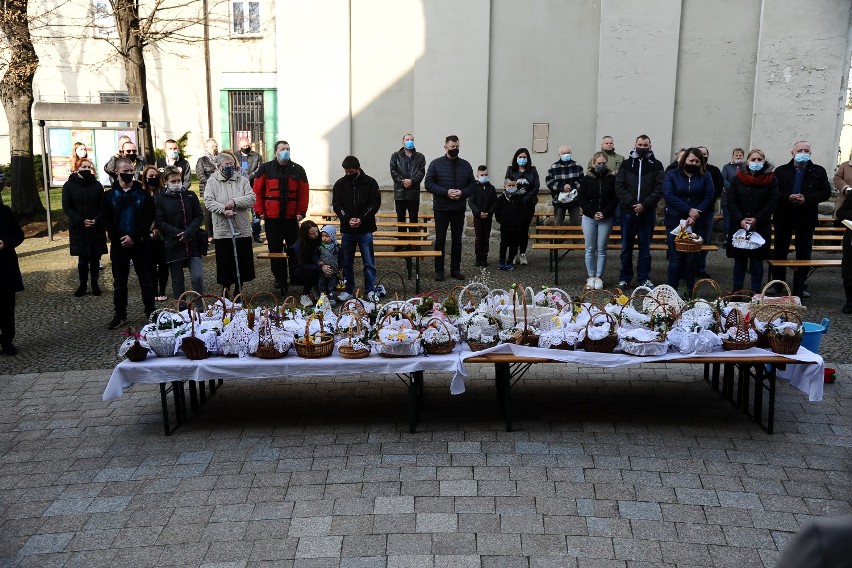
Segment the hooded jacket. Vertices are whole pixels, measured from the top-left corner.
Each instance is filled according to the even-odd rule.
[[[642,203],[645,213],[653,213],[662,195],[662,188],[664,169],[663,165],[655,157],[652,151],[644,158],[639,158],[633,149],[630,153],[628,158],[622,164],[616,176],[616,191],[623,213],[632,213],[634,205]]]
[[[332,225],[326,225],[321,228],[321,233],[327,233],[331,238],[332,242],[328,244],[322,242],[317,249],[317,260],[321,263],[329,266],[336,272],[339,267],[339,246],[336,239],[336,228]]]
[[[394,199],[397,201],[403,200],[408,201],[419,201],[420,197],[420,186],[425,176],[425,171],[426,163],[424,155],[414,150],[410,158],[407,158],[405,154],[405,148],[401,146],[400,150],[392,154],[390,158],[390,174],[394,183]],[[408,188],[404,188],[403,183],[405,179],[411,179],[411,186]]]
[[[332,208],[340,220],[340,226],[342,234],[355,234],[372,233],[377,230],[375,215],[381,206],[381,195],[376,180],[359,169],[358,173],[354,179],[344,176],[335,182],[332,192]],[[350,227],[349,221],[355,218],[360,219],[362,224],[357,228]]]
[[[196,236],[203,219],[203,214],[199,200],[195,193],[189,192],[184,188],[179,191],[163,191],[155,197],[156,223],[163,237],[166,262],[172,262],[194,257],[200,257],[201,253]],[[178,238],[179,233],[184,233],[183,241]]]

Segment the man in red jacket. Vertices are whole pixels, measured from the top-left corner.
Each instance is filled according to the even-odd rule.
[[[257,215],[265,221],[268,250],[272,253],[283,253],[285,241],[289,255],[298,239],[299,222],[306,216],[309,199],[309,185],[304,168],[290,159],[290,144],[284,140],[275,143],[275,158],[260,167],[254,179],[253,187],[256,197],[254,208]],[[273,275],[275,288],[281,289],[285,281],[285,260],[271,260],[271,268]],[[292,281],[292,263],[288,272]]]

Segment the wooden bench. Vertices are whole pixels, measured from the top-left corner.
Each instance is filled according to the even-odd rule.
[[[536,229],[546,229],[546,234],[534,233],[529,236],[534,241],[549,241],[547,242],[534,242],[532,249],[549,250],[549,267],[554,275],[554,285],[559,285],[559,262],[569,251],[585,250],[585,240],[580,227],[573,226],[549,227],[545,226]],[[664,226],[655,226],[650,245],[650,251],[663,251],[668,250],[667,238],[668,232]],[[610,235],[607,250],[621,250],[621,236],[620,232]],[[702,251],[716,251],[719,247],[715,245],[703,245]],[[563,241],[576,241],[574,242],[561,242]]]
[[[374,250],[374,258],[397,258],[405,260],[409,279],[414,278],[415,282],[415,294],[420,294],[420,260],[423,258],[433,258],[441,256],[441,252],[432,250]],[[427,241],[390,241],[374,240],[374,247],[396,246],[422,247],[429,246],[433,243]],[[287,253],[283,252],[279,253],[261,252],[256,255],[256,259],[287,259]],[[356,259],[361,257],[360,251],[356,250]]]
[[[841,267],[841,259],[823,259],[797,260],[768,260],[769,267],[790,268],[795,271],[800,270],[807,270],[806,275],[800,284],[794,287],[792,293],[797,296],[802,297],[804,284],[811,275],[819,268],[826,268]]]

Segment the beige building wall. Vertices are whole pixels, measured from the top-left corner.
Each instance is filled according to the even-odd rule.
[[[222,89],[275,88],[277,134],[292,143],[294,160],[305,166],[313,187],[328,187],[340,174],[340,159],[353,152],[383,187],[391,185],[386,163],[405,132],[413,132],[419,149],[430,160],[441,154],[446,134],[461,136],[462,156],[472,163],[487,162],[498,179],[518,146],[532,147],[532,123],[549,123],[548,151],[532,158],[543,174],[561,143],[571,144],[579,161],[587,162],[603,134],[615,136],[617,150],[626,155],[638,133],[649,133],[660,160],[670,161],[672,147],[700,142],[709,146],[715,163],[723,164],[733,146],[762,146],[774,162],[787,161],[791,143],[803,137],[813,141],[815,162],[835,164],[849,64],[852,8],[847,0],[820,0],[803,8],[792,0],[645,1],[636,3],[619,0],[466,0],[327,0],[320,2],[262,0],[260,13],[266,29],[255,38],[233,38],[227,28],[229,3],[212,1],[212,42],[213,136],[220,139],[228,108],[219,108]],[[157,144],[191,130],[189,152],[198,157],[208,134],[205,78],[202,46],[198,43],[146,50],[152,123]],[[107,45],[85,29],[78,36],[37,42],[41,62],[35,84],[36,97],[52,101],[124,90],[123,67]],[[34,4],[54,9],[64,32],[91,15],[91,2],[48,0]],[[9,160],[7,127],[0,112],[0,163]],[[201,41],[201,27],[191,29]]]

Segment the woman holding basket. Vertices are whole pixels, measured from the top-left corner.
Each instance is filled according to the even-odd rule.
[[[751,290],[761,290],[764,271],[763,261],[771,257],[771,219],[776,207],[779,195],[778,184],[773,171],[773,166],[766,160],[764,152],[759,149],[753,149],[748,154],[745,162],[741,164],[727,192],[727,204],[730,217],[730,234],[726,253],[727,257],[734,259],[733,274],[733,291],[743,289],[746,270],[749,264],[751,273]],[[755,238],[756,233],[765,242],[758,246],[759,239]]]

